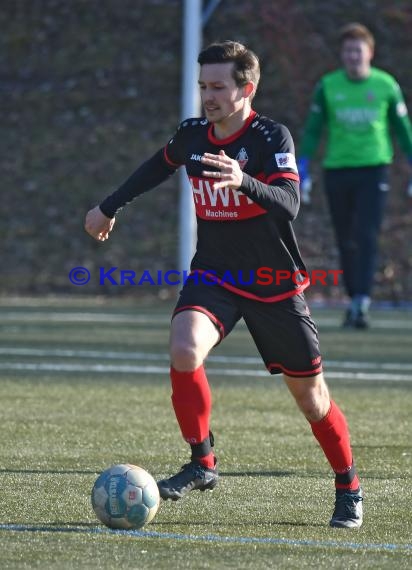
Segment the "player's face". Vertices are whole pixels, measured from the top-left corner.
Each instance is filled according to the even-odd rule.
[[[351,79],[361,79],[367,77],[369,74],[371,61],[373,56],[373,52],[370,46],[365,41],[356,39],[346,39],[343,43],[341,51],[341,58],[346,72]]]
[[[202,65],[200,70],[199,81],[201,101],[203,106],[206,117],[210,122],[219,123],[241,115],[245,107],[250,105],[249,100],[245,95],[245,88],[237,86],[232,74],[233,63],[206,64]]]

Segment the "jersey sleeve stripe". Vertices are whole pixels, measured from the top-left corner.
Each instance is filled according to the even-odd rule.
[[[274,180],[280,178],[284,178],[293,180],[299,182],[300,179],[298,175],[294,173],[290,172],[279,172],[271,175],[267,178],[267,184],[269,184]]]
[[[178,163],[173,162],[168,156],[167,153],[167,148],[165,145],[163,153],[164,158],[169,165],[175,168],[180,166],[182,166]]]

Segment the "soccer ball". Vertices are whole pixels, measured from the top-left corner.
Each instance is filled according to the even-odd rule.
[[[91,495],[92,507],[99,520],[107,526],[116,529],[139,529],[152,520],[158,510],[160,499],[158,488],[156,482],[148,472],[139,466],[128,464],[119,464],[111,467],[101,473],[94,484]]]

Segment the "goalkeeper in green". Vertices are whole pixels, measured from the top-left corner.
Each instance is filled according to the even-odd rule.
[[[411,166],[411,181],[407,192],[412,197],[412,128],[402,93],[396,80],[386,72],[371,66],[374,50],[374,38],[366,27],[356,22],[345,26],[340,33],[342,68],[324,75],[316,87],[300,143],[298,167],[300,178],[301,199],[303,203],[310,203],[311,180],[309,165],[316,152],[324,131],[327,135],[323,162],[324,172],[324,185],[339,252],[345,287],[351,303],[345,314],[343,326],[362,329],[369,326],[368,313],[377,259],[379,234],[389,187],[388,181],[389,167],[393,159],[391,135],[392,129]]]

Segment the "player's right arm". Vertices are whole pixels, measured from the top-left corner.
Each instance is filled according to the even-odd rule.
[[[326,112],[323,84],[319,82],[314,91],[309,112],[305,122],[298,155],[299,155],[297,164],[300,178],[300,184],[301,202],[309,204],[311,200],[310,196],[312,187],[312,181],[310,173],[310,160],[314,155],[321,139],[325,122]]]
[[[114,192],[103,200],[100,204],[89,211],[86,216],[85,225],[86,232],[99,241],[105,241],[109,236],[115,222],[115,217],[116,213],[138,196],[154,188],[160,184],[173,174],[180,165],[179,147],[178,143],[173,145],[173,153],[168,150],[172,141],[180,138],[175,135],[174,139],[171,139],[166,147],[158,150],[152,157],[139,166],[137,170]]]
[[[164,150],[160,148],[151,158],[146,161],[114,192],[105,199],[99,206],[104,215],[109,218],[113,218],[118,211],[137,197],[146,192],[154,188],[160,184],[175,172],[176,168],[167,163],[164,157]]]
[[[299,148],[299,155],[308,159],[310,159],[314,156],[322,136],[326,115],[326,109],[323,82],[320,80],[315,89],[312,98],[310,109],[305,122]]]

